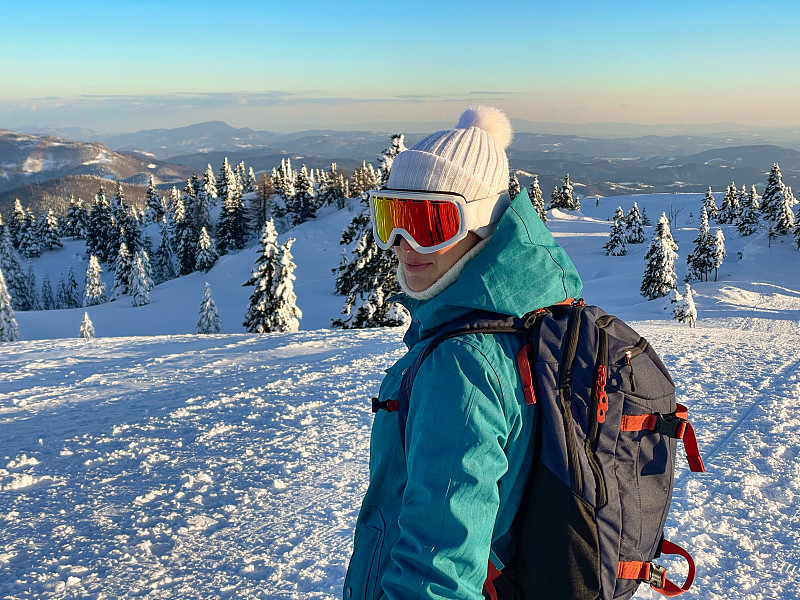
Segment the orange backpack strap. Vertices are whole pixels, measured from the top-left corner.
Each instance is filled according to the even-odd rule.
[[[483,587],[491,600],[498,600],[498,596],[494,584],[494,580],[498,578],[501,574],[501,571],[497,569],[493,563],[489,559],[486,579]]]
[[[675,412],[667,415],[657,413],[638,415],[622,415],[620,431],[640,431],[647,430],[663,434],[683,441],[691,472],[705,472],[704,464],[700,455],[696,436],[691,423],[687,420],[688,410],[685,406],[678,404]]]
[[[689,565],[689,571],[685,583],[680,587],[666,578],[666,568],[651,562],[633,561],[620,561],[618,567],[617,578],[624,579],[641,580],[648,584],[657,592],[668,597],[674,597],[685,592],[691,587],[695,574],[695,567],[692,557],[682,547],[663,539],[660,547],[663,554],[679,555],[686,559]]]

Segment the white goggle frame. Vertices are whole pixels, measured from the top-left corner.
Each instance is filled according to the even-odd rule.
[[[375,242],[382,250],[388,250],[396,245],[395,240],[398,235],[402,236],[416,252],[423,254],[432,253],[452,245],[465,238],[471,230],[477,229],[488,224],[490,220],[500,194],[467,202],[465,198],[459,194],[451,192],[425,191],[411,191],[387,189],[368,191],[369,199],[370,214]],[[387,242],[382,242],[378,235],[375,220],[373,201],[373,197],[393,198],[405,200],[447,201],[456,205],[459,213],[459,229],[456,235],[444,242],[433,246],[421,246],[405,228],[395,227],[389,234]]]

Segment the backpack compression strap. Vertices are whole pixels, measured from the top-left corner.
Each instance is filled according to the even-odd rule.
[[[666,578],[666,568],[651,562],[631,561],[619,561],[617,576],[620,579],[641,580],[648,584],[657,592],[668,597],[672,597],[682,594],[691,587],[695,574],[695,565],[687,551],[673,543],[663,539],[660,548],[660,553],[681,556],[687,560],[689,567],[688,577],[681,588]]]
[[[620,430],[629,432],[646,430],[656,432],[674,438],[683,440],[691,472],[706,472],[699,450],[693,427],[687,419],[688,415],[688,408],[678,403],[676,412],[665,415],[658,413],[639,415],[623,415]]]

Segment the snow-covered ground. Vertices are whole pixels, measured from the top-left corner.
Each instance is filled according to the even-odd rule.
[[[207,274],[194,274],[155,288],[150,305],[131,309],[127,299],[89,309],[99,338],[75,340],[83,310],[17,313],[22,341],[0,345],[0,598],[225,598],[326,599],[339,597],[351,545],[352,529],[366,481],[370,413],[368,400],[377,390],[382,371],[402,354],[402,330],[338,331],[326,329],[343,302],[332,294],[331,268],[339,262],[338,236],[352,214],[329,212],[295,230],[296,289],[304,317],[300,333],[256,335],[243,334],[241,324],[250,290],[241,286],[256,259],[253,248],[225,257]],[[629,247],[628,257],[606,257],[602,250],[617,203],[627,212],[635,198],[654,222],[662,210],[677,212],[680,276],[696,232],[701,195],[667,194],[585,200],[582,214],[553,215],[548,225],[574,259],[585,281],[585,298],[630,321],[659,351],[678,384],[680,402],[688,405],[708,472],[693,475],[681,458],[666,536],[691,550],[697,563],[697,582],[686,598],[720,599],[798,598],[800,567],[800,355],[800,256],[789,238],[768,245],[763,235],[742,239],[726,228],[728,255],[717,282],[697,283],[698,327],[693,330],[670,319],[661,301],[645,302],[638,292],[647,244]],[[210,282],[221,315],[223,335],[193,336],[204,280]],[[81,265],[80,246],[69,244],[33,262],[40,275],[47,269],[54,283],[70,262]],[[681,583],[685,570],[682,561],[665,561],[670,577]],[[642,586],[637,598],[661,597]]]

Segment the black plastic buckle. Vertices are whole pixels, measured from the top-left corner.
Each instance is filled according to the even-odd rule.
[[[649,578],[648,578],[647,582],[653,589],[663,589],[664,585],[666,570],[663,566],[651,563],[650,564]]]
[[[392,412],[397,411],[397,400],[391,400],[381,401],[376,397],[371,398],[372,406],[372,412],[375,413],[379,412],[381,410],[385,410],[388,412]]]
[[[653,431],[672,438],[683,439],[688,421],[673,414],[663,414],[655,412],[656,424]]]

